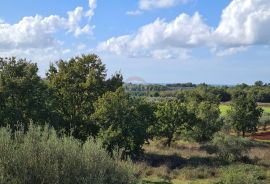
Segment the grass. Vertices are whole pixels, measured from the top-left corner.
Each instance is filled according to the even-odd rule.
[[[227,104],[221,104],[220,107],[221,115],[224,116],[227,114],[228,110],[230,110],[230,106]],[[270,113],[270,106],[268,106],[258,105],[264,110],[264,114],[269,113]]]
[[[228,168],[237,166],[241,167],[248,166],[244,163],[237,162],[232,165],[228,163],[220,161],[215,155],[211,155],[202,149],[202,144],[186,142],[179,141],[173,144],[171,148],[164,147],[160,141],[155,140],[144,146],[146,154],[145,158],[141,162],[137,163],[138,166],[142,172],[143,180],[143,184],[209,184],[219,182],[225,168]],[[262,143],[258,143],[253,147],[252,147],[249,153],[250,160],[249,163],[266,171],[267,175],[266,183],[270,182],[270,144]]]

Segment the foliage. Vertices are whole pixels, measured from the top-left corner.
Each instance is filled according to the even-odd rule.
[[[49,184],[53,183],[64,184],[88,183],[97,184],[133,184],[138,183],[138,176],[135,175],[137,171],[133,165],[128,161],[120,161],[118,158],[112,159],[101,146],[100,142],[89,139],[83,144],[71,137],[65,136],[57,137],[56,132],[52,129],[45,127],[30,126],[29,131],[25,134],[19,130],[12,134],[10,129],[6,128],[0,128],[0,149],[1,153],[0,158],[0,183],[10,183],[19,184],[26,183],[31,184],[40,183]]]
[[[185,127],[188,123],[189,119],[189,115],[187,111],[186,105],[177,101],[178,100],[172,100],[170,101],[165,102],[159,104],[155,113],[157,119],[157,123],[154,126],[154,131],[156,131],[156,136],[160,137],[164,137],[168,139],[167,140],[166,144],[170,147],[171,143],[177,134],[180,134],[181,130],[185,128]]]
[[[235,165],[223,168],[221,171],[221,177],[220,181],[214,183],[217,184],[262,184],[267,182],[263,181],[266,179],[266,172],[263,170],[265,169],[258,166],[251,165],[247,165],[241,164],[243,165]]]
[[[122,76],[118,74],[109,79],[106,79],[106,70],[105,66],[101,61],[97,55],[84,55],[80,57],[71,58],[70,60],[66,61],[61,60],[56,63],[56,66],[52,65],[50,67],[47,77],[49,88],[51,93],[49,101],[53,112],[57,112],[61,119],[61,123],[60,127],[64,128],[67,132],[72,132],[75,137],[82,138],[86,138],[89,134],[93,135],[97,135],[97,129],[91,121],[90,116],[94,112],[93,103],[103,94],[108,91],[114,91],[122,85]]]
[[[252,142],[249,140],[245,138],[228,135],[225,134],[221,132],[219,132],[215,134],[213,139],[209,145],[205,147],[208,152],[212,154],[215,153],[219,156],[220,159],[230,161],[230,162],[234,161],[238,161],[242,159],[244,155],[248,153],[249,149],[252,145]]]
[[[0,58],[0,109],[1,125],[9,125],[14,128],[15,127],[22,124],[26,129],[29,122],[33,121],[43,123],[47,121],[48,114],[48,110],[45,101],[47,96],[46,93],[46,86],[43,80],[39,77],[37,73],[38,71],[37,64],[34,64],[25,60],[16,60],[16,58]]]
[[[255,99],[251,97],[246,93],[242,91],[238,91],[238,92],[234,94],[233,99],[230,110],[228,112],[228,116],[229,120],[234,128],[238,133],[242,132],[242,134],[244,137],[246,132],[252,133],[255,133],[257,130],[257,126],[259,122],[259,118],[261,117],[263,110],[259,107],[257,105]]]
[[[147,102],[140,99],[134,98],[129,95],[130,94],[125,93],[123,89],[119,88],[116,92],[109,92],[105,93],[102,97],[98,99],[94,106],[95,112],[92,117],[98,126],[99,130],[98,136],[102,141],[108,151],[112,153],[113,150],[117,148],[119,149],[123,149],[123,155],[129,155],[133,157],[141,153],[142,149],[142,145],[144,144],[148,137],[147,131],[150,123],[153,121],[153,111],[151,106]]]
[[[189,136],[195,140],[199,142],[203,142],[206,141],[211,140],[213,134],[220,130],[221,129],[223,123],[221,118],[220,120],[219,100],[218,96],[215,95],[211,93],[208,93],[208,89],[207,88],[203,88],[203,89],[196,91],[195,91],[191,94],[190,95],[188,101],[188,110],[191,115],[188,117],[193,117],[192,121],[194,121],[189,125],[192,127],[192,131],[189,131]]]

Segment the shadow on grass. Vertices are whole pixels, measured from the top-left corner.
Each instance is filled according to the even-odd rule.
[[[188,158],[183,158],[175,154],[173,155],[162,155],[154,153],[146,153],[144,158],[144,162],[153,167],[165,166],[172,170],[176,168],[180,168],[187,167],[187,166],[196,168],[197,167],[202,166],[215,167],[220,166],[224,166],[228,164],[224,161],[220,161],[220,160],[214,157],[201,157],[195,156]]]
[[[156,182],[148,181],[143,181],[142,184],[173,184],[171,182],[161,181]]]

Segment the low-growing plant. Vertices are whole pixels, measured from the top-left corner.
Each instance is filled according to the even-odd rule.
[[[244,155],[248,153],[249,149],[252,145],[252,142],[246,138],[238,137],[225,134],[221,132],[219,132],[215,134],[213,139],[209,145],[205,146],[207,152],[211,154],[216,153],[219,157],[220,159],[232,162],[233,161],[238,161],[242,159]]]
[[[221,169],[221,179],[217,182],[214,183],[217,184],[262,184],[267,182],[265,182],[266,176],[266,172],[263,170],[265,169],[258,166],[250,165],[246,165],[242,164],[240,165],[234,165],[227,167]]]
[[[89,139],[84,143],[81,142],[69,136],[64,136],[58,137],[55,131],[47,127],[39,127],[31,125],[28,131],[24,135],[23,131],[17,131],[13,134],[9,128],[0,128],[0,183],[24,184],[34,184],[38,183],[49,184],[87,184],[134,184],[139,182],[138,176],[136,175],[137,171],[133,164],[129,161],[123,161],[118,158],[111,158],[103,148],[100,142]]]
[[[183,168],[179,170],[175,171],[175,174],[182,179],[182,178],[187,180],[200,179],[205,179],[215,177],[217,173],[216,172],[216,168],[212,168],[205,166],[200,166],[196,168],[192,167],[189,167]]]

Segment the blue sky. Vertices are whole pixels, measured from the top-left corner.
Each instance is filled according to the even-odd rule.
[[[138,76],[150,83],[164,83],[185,82],[219,84],[254,83],[257,79],[270,83],[270,64],[269,59],[270,29],[270,0],[264,0],[136,0],[40,0],[2,0],[0,8],[0,56],[13,56],[26,58],[38,63],[41,76],[45,73],[50,63],[62,58],[64,59],[81,54],[94,53],[98,54],[106,65],[110,74],[120,70],[126,79],[132,76]]]

